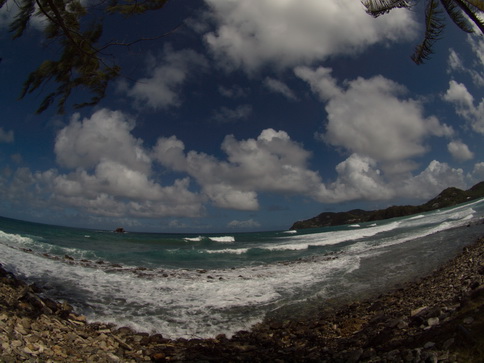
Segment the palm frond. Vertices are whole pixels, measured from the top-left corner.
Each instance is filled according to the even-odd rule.
[[[406,0],[363,0],[362,3],[366,8],[366,12],[374,17],[377,17],[385,14],[396,8],[410,8],[410,3]]]
[[[464,0],[465,3],[467,3],[472,6],[480,10],[480,11],[484,11],[484,0]]]
[[[484,35],[484,22],[479,16],[482,11],[479,7],[476,7],[472,4],[470,4],[470,1],[458,0],[454,0],[455,2],[462,10],[474,23],[481,31]]]
[[[470,33],[474,32],[472,25],[468,20],[469,19],[462,14],[462,9],[456,4],[454,0],[441,0],[441,3],[449,16],[452,20],[459,28],[465,32]]]
[[[430,58],[431,54],[433,54],[433,45],[439,38],[445,26],[444,20],[442,16],[442,12],[439,8],[439,4],[438,0],[429,0],[425,12],[425,33],[423,41],[417,46],[414,53],[410,58],[417,64],[422,64],[426,60]]]

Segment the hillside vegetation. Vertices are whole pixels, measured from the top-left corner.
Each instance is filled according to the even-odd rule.
[[[291,229],[298,230],[296,229],[315,228],[333,226],[366,222],[380,220],[426,212],[456,205],[472,200],[484,197],[484,182],[480,182],[469,189],[465,191],[454,187],[450,187],[441,192],[438,196],[421,205],[414,206],[410,205],[398,206],[393,206],[380,210],[368,211],[357,209],[345,212],[324,212],[315,217],[309,219],[296,222],[292,225]]]

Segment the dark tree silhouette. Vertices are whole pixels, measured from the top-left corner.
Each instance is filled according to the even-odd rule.
[[[449,17],[463,32],[473,33],[475,28],[474,25],[484,34],[484,24],[481,18],[484,10],[484,0],[425,0],[425,32],[422,42],[416,46],[414,53],[411,55],[411,59],[417,64],[421,64],[428,60],[433,52],[433,44],[440,38],[445,25],[445,12]],[[368,14],[377,17],[385,14],[396,8],[413,8],[420,0],[363,0],[363,4],[366,8]]]
[[[24,84],[20,97],[22,98],[38,89],[51,81],[57,84],[57,88],[45,97],[38,108],[37,113],[43,112],[57,99],[57,111],[63,114],[66,102],[74,89],[81,88],[87,90],[92,97],[85,102],[74,105],[75,108],[96,104],[104,97],[109,82],[118,77],[121,70],[115,59],[107,54],[107,49],[114,46],[127,46],[148,38],[141,38],[129,43],[112,41],[105,43],[100,42],[103,30],[103,21],[106,16],[113,15],[130,16],[160,9],[166,4],[168,0],[100,0],[96,3],[90,2],[88,7],[77,0],[17,0],[16,4],[18,11],[9,29],[15,39],[23,35],[34,17],[43,17],[45,25],[44,32],[45,39],[49,41],[49,45],[54,45],[60,47],[58,60],[46,60],[34,71],[30,74]],[[0,8],[6,5],[8,0],[0,0]],[[94,13],[102,14],[102,18],[95,19]],[[168,34],[161,34],[159,38]]]

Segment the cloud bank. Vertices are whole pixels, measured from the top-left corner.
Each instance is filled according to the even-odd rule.
[[[396,11],[375,20],[366,14],[361,2],[352,0],[327,1],[309,0],[247,0],[243,1],[225,0],[205,0],[217,29],[205,34],[205,40],[216,58],[228,68],[242,68],[249,72],[256,70],[267,64],[273,64],[279,67],[291,67],[326,59],[330,56],[341,54],[356,54],[371,45],[381,42],[391,42],[412,39],[416,34],[417,24],[409,11]]]

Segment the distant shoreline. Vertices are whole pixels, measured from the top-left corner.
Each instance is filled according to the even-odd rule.
[[[327,227],[333,226],[346,225],[384,220],[399,217],[404,217],[416,214],[428,212],[442,208],[446,208],[473,201],[484,197],[484,182],[480,182],[469,189],[465,191],[454,187],[447,188],[434,198],[421,205],[410,205],[392,206],[384,209],[368,211],[356,209],[345,212],[324,212],[314,217],[296,222],[291,226],[290,230]]]
[[[69,305],[40,298],[36,286],[29,286],[8,272],[0,268],[0,341],[2,345],[0,361],[14,361],[32,359],[61,361],[92,360],[111,362],[150,361],[251,361],[300,361],[317,360],[363,361],[374,362],[384,359],[391,361],[410,357],[416,362],[434,358],[443,361],[476,361],[484,356],[484,258],[484,236],[463,249],[461,253],[427,276],[405,284],[400,288],[366,301],[358,301],[330,310],[321,310],[313,316],[298,320],[267,320],[254,326],[252,330],[239,332],[229,339],[223,335],[208,339],[166,339],[160,334],[150,335],[102,323],[87,323],[84,317],[74,313]]]

